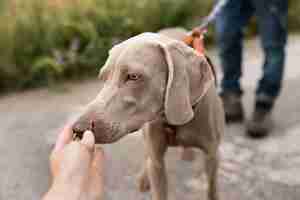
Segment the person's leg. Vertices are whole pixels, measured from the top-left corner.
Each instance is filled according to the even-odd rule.
[[[219,49],[219,55],[221,60],[221,64],[223,72],[223,78],[221,84],[221,90],[222,88],[221,96],[223,100],[225,112],[226,122],[241,121],[243,118],[243,114],[242,105],[240,99],[242,92],[240,85],[240,80],[242,73],[241,67],[242,63],[242,51],[243,29],[248,22],[254,10],[249,0],[231,0],[223,9],[216,19],[216,30],[217,42]]]
[[[259,82],[256,93],[256,99],[254,115],[252,121],[252,125],[248,127],[250,135],[255,136],[262,136],[266,135],[270,127],[270,113],[273,107],[275,99],[279,94],[281,89],[284,69],[285,53],[285,48],[287,37],[287,21],[288,1],[276,0],[252,0],[254,5],[258,23],[259,31],[261,37],[261,41],[265,56],[265,59],[263,69],[263,75]]]
[[[285,54],[285,47],[287,39],[287,21],[288,1],[276,0],[253,0],[254,2],[257,17],[258,21],[259,31],[261,38],[262,45],[265,55],[265,60],[263,68],[263,76],[259,83],[257,90],[257,96],[265,95],[275,99],[279,95],[281,88],[284,68]]]

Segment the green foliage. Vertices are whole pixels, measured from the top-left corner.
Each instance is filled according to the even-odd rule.
[[[57,81],[72,78],[76,79],[90,75],[96,77],[95,73],[102,65],[107,57],[107,53],[113,44],[124,39],[142,32],[158,30],[165,27],[178,26],[183,26],[189,29],[199,23],[200,17],[205,16],[210,10],[213,1],[176,0],[81,0],[0,0],[0,91],[10,88],[17,89],[51,84]],[[290,11],[291,24],[297,24],[291,28],[299,28],[300,20],[299,14],[300,4],[297,0],[293,0],[293,5]]]
[[[300,10],[300,1],[298,0],[290,0],[289,3],[289,30],[298,31],[300,30],[300,14],[299,16]]]
[[[61,80],[67,78],[78,78],[84,76],[90,75],[94,76],[106,59],[108,51],[114,43],[139,33],[147,31],[156,31],[163,27],[171,26],[186,25],[196,17],[201,15],[205,15],[209,5],[191,0],[99,0],[87,0],[83,1],[73,0],[56,1],[42,0],[0,0],[0,60],[0,91],[6,88],[23,88],[51,84],[57,80]],[[57,2],[57,4],[50,3]]]

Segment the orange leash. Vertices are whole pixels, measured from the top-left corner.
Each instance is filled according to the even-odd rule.
[[[200,57],[200,55],[204,56],[211,67],[213,74],[215,78],[215,83],[217,86],[217,80],[216,71],[214,66],[209,57],[206,55],[205,50],[204,39],[204,35],[206,31],[206,29],[202,29],[198,27],[192,30],[191,34],[187,35],[184,39],[183,41],[189,46],[193,48],[197,53]]]
[[[194,28],[196,29],[193,29],[191,34],[190,34],[186,36],[188,37],[184,38],[184,42],[189,46],[193,48],[201,55],[205,55],[204,35],[204,34],[206,31],[207,30],[202,30],[198,28]]]
[[[204,36],[205,31],[206,33],[206,29],[211,22],[214,21],[217,16],[222,10],[230,1],[231,0],[219,0],[217,4],[215,5],[213,9],[207,17],[205,17],[201,24],[198,27],[194,28],[190,34],[186,36],[183,41],[189,46],[195,49],[195,50],[198,54],[199,55],[203,55],[205,56],[213,71],[215,77],[215,81],[217,81],[216,76],[216,72],[214,66],[209,58],[205,53]]]

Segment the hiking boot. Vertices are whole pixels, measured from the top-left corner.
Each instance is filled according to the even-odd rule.
[[[224,108],[225,116],[226,123],[230,123],[241,122],[244,120],[244,113],[242,104],[241,99],[241,95],[233,92],[223,92],[220,94],[221,100],[222,98]]]
[[[273,100],[267,100],[263,98],[257,98],[255,106],[255,110],[253,114],[252,118],[247,124],[247,134],[251,137],[255,138],[259,138],[267,136],[271,129],[273,124],[272,123],[271,113],[273,105]]]

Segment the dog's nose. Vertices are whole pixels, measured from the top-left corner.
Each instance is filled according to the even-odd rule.
[[[95,128],[95,121],[91,119],[87,118],[82,118],[80,119],[76,122],[74,123],[72,127],[73,133],[74,134],[77,136],[81,137],[83,135],[85,131],[89,130],[93,132],[94,132]]]

